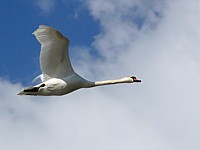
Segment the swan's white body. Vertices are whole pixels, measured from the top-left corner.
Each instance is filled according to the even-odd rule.
[[[47,26],[42,25],[32,34],[34,34],[41,45],[40,60],[40,65],[42,73],[42,74],[35,78],[40,78],[43,82],[35,86],[26,88],[21,92],[17,95],[43,95],[47,96],[54,95],[64,95],[81,88],[86,88],[103,85],[122,83],[126,83],[141,82],[141,80],[137,80],[136,77],[126,77],[121,79],[115,80],[110,80],[94,82],[88,81],[83,78],[80,76],[74,71],[70,62],[69,56],[68,52],[69,40],[65,37],[58,31],[52,28]]]

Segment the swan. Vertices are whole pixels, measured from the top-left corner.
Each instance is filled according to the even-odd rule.
[[[34,80],[41,79],[42,83],[29,87],[23,89],[18,95],[30,95],[53,96],[51,95],[57,96],[64,95],[79,89],[82,88],[89,88],[99,86],[122,83],[142,82],[134,76],[130,77],[125,77],[120,79],[92,82],[85,79],[79,75],[74,71],[70,62],[68,50],[69,44],[69,39],[64,36],[57,30],[51,27],[43,25],[40,25],[38,29],[36,29],[33,33],[41,45],[40,58],[40,66],[42,74],[35,78]]]

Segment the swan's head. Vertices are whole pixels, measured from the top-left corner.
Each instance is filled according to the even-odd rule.
[[[129,83],[142,82],[139,78],[138,80],[137,77],[133,76],[127,76],[129,77],[125,77],[119,80],[121,81],[118,83]]]
[[[138,77],[133,76],[131,77],[129,78],[131,78],[133,82],[143,82],[139,79],[136,78]]]

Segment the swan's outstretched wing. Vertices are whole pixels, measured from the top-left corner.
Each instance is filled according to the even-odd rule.
[[[42,73],[43,73],[44,81],[48,80],[50,78],[61,78],[66,77],[73,73],[73,69],[71,65],[68,52],[69,40],[65,37],[58,31],[50,27],[42,25],[40,25],[38,29],[34,32],[33,33],[36,37],[38,41],[39,41],[41,45],[40,60],[40,65]]]

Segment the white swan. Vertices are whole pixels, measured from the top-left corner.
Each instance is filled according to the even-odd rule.
[[[76,73],[73,69],[71,65],[68,52],[69,40],[65,37],[58,31],[50,27],[42,25],[40,25],[38,29],[34,32],[32,33],[34,34],[41,45],[40,60],[40,65],[42,73],[42,74],[35,78],[41,78],[42,82],[42,83],[39,84],[34,86],[23,89],[18,95],[42,95],[46,96],[55,95],[64,95],[81,88],[87,88],[104,85],[123,83],[126,83],[141,82],[141,80],[138,80],[135,76],[131,77],[125,77],[120,79],[114,80],[110,80],[94,82],[88,81],[83,78]]]

